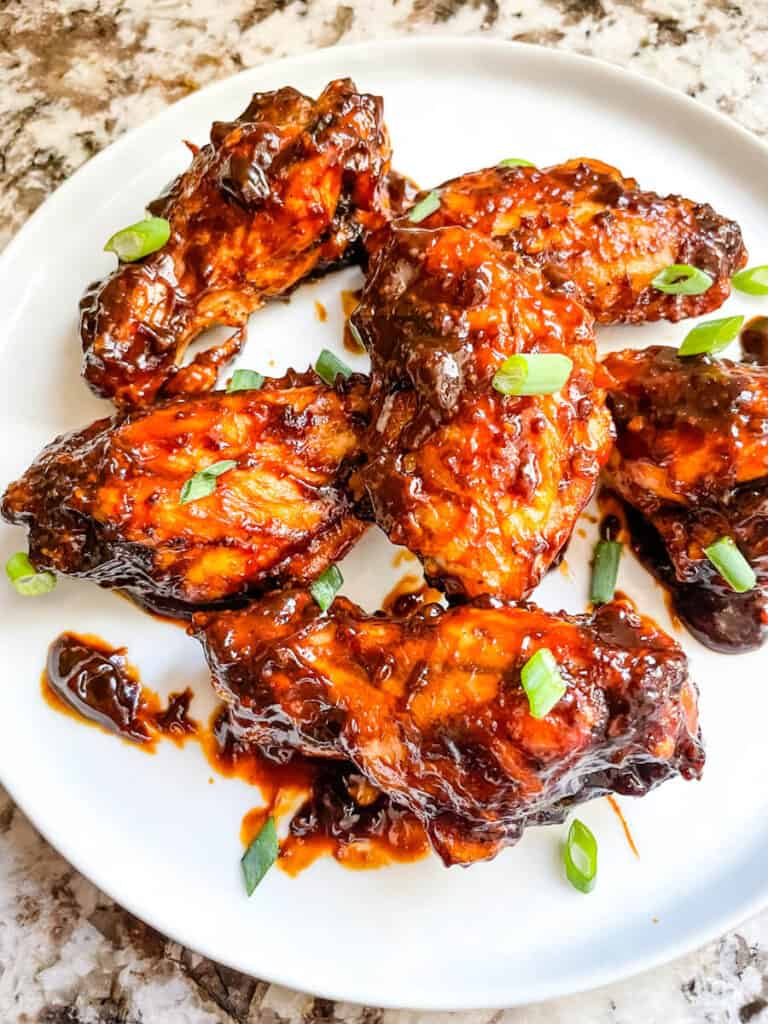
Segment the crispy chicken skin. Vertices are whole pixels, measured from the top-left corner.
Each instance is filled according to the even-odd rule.
[[[675,349],[657,346],[641,350],[622,351],[609,355],[602,366],[610,377],[609,402],[617,428],[617,444],[606,468],[606,482],[630,505],[629,522],[639,554],[673,590],[678,612],[697,637],[710,647],[725,651],[749,649],[763,641],[768,623],[764,589],[768,580],[768,369],[707,356],[679,358]],[[752,565],[760,585],[754,590],[739,596],[721,579],[703,551],[721,536],[731,536]]]
[[[9,486],[1,506],[5,519],[28,527],[30,558],[37,567],[91,579],[103,586],[120,588],[146,607],[183,617],[193,608],[226,603],[284,582],[309,582],[349,549],[365,528],[353,514],[342,481],[357,456],[367,405],[367,381],[358,376],[333,390],[311,372],[267,381],[260,390],[175,398],[146,409],[119,414],[57,439],[42,452],[21,479]],[[212,495],[180,504],[182,486],[194,474],[219,461],[232,459],[238,465],[219,477]]]
[[[81,335],[84,354],[83,373],[93,392],[123,405],[146,404],[162,392],[201,391],[215,386],[218,366],[236,355],[241,336],[200,355],[190,368],[179,369],[187,344],[214,322],[242,328],[250,314],[271,297],[283,295],[309,274],[317,274],[354,257],[364,229],[381,224],[390,204],[385,178],[389,169],[390,146],[379,97],[359,93],[347,78],[330,83],[316,102],[291,88],[257,94],[235,122],[213,124],[210,143],[198,151],[190,166],[150,208],[151,213],[170,220],[171,236],[166,246],[137,263],[122,264],[107,279],[92,286],[81,301]]]
[[[525,597],[546,572],[570,536],[577,517],[590,498],[611,444],[611,426],[602,391],[595,384],[596,362],[592,318],[575,299],[547,287],[536,269],[515,267],[487,238],[457,226],[438,230],[397,228],[375,258],[363,295],[352,320],[370,354],[372,365],[372,424],[364,443],[369,460],[351,484],[370,503],[376,521],[396,544],[402,544],[421,557],[429,581],[451,594],[473,596],[488,592],[511,599]],[[507,356],[522,352],[566,353],[573,361],[572,375],[559,394],[530,397],[505,397],[491,386],[493,375]]]
[[[676,196],[663,197],[639,189],[636,181],[603,162],[581,158],[542,170],[526,166],[490,168],[461,176],[439,186],[440,207],[419,225],[425,228],[456,224],[482,232],[539,269],[552,284],[574,289],[599,323],[638,323],[663,319],[674,321],[716,310],[730,294],[730,276],[747,262],[739,225],[717,214],[710,206]],[[653,288],[649,282],[667,265],[688,263],[708,272],[715,282],[702,296],[667,295]]]
[[[699,778],[704,758],[697,723],[697,692],[688,675],[685,655],[675,642],[624,604],[606,605],[590,616],[551,615],[529,605],[510,606],[488,596],[446,611],[433,604],[403,619],[367,614],[345,598],[338,598],[325,615],[305,591],[292,590],[274,594],[243,611],[196,614],[191,628],[203,642],[216,690],[237,712],[240,723],[250,720],[252,738],[275,757],[287,746],[308,755],[351,760],[373,785],[420,818],[445,864],[467,864],[494,856],[500,848],[519,839],[526,825],[561,822],[573,804],[610,792],[641,795],[672,776]],[[552,650],[568,691],[544,719],[533,719],[520,680],[520,668],[542,646]]]

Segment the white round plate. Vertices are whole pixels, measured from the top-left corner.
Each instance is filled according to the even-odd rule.
[[[119,597],[87,583],[62,579],[53,594],[31,601],[0,585],[4,667],[0,698],[2,780],[32,821],[73,864],[122,905],[173,938],[223,963],[269,980],[325,996],[388,1006],[449,1009],[509,1006],[596,986],[681,954],[768,903],[768,774],[765,770],[766,653],[734,657],[712,654],[681,633],[699,687],[708,759],[703,783],[671,782],[642,800],[621,800],[641,855],[635,859],[606,800],[595,800],[578,811],[600,840],[600,878],[595,892],[585,897],[565,883],[558,855],[564,827],[536,828],[491,863],[446,871],[435,857],[410,865],[354,873],[325,858],[294,880],[274,869],[249,901],[239,870],[241,816],[258,802],[258,794],[238,780],[214,779],[197,745],[162,744],[156,757],[51,710],[41,699],[39,680],[47,645],[63,629],[97,633],[115,645],[126,645],[146,684],[164,693],[190,684],[196,691],[193,714],[203,720],[212,704],[201,649],[180,628],[154,620]],[[587,59],[522,45],[457,39],[389,43],[331,49],[248,71],[188,97],[91,160],[33,216],[0,260],[3,317],[0,484],[15,478],[52,436],[106,414],[108,406],[90,395],[78,374],[77,304],[84,287],[114,266],[101,245],[116,229],[140,216],[146,202],[190,160],[182,139],[204,142],[211,122],[234,117],[254,92],[289,84],[314,95],[332,78],[350,74],[362,89],[382,94],[398,167],[426,186],[513,155],[545,165],[583,154],[617,165],[648,188],[702,199],[741,222],[754,262],[768,262],[768,149],[724,118],[644,79]],[[278,303],[254,315],[240,365],[272,372],[309,365],[323,346],[342,351],[340,289],[358,286],[359,271],[349,270],[298,290],[287,305]],[[373,529],[344,563],[345,593],[371,611],[405,568],[392,568],[393,548]],[[564,571],[552,572],[535,596],[546,609],[584,610],[592,534],[574,537]],[[630,556],[624,558],[619,585],[670,630],[661,593]],[[601,348],[680,341],[690,324],[601,330]],[[23,531],[2,526],[0,549],[2,560],[24,545]],[[725,312],[757,312],[760,301],[737,295]],[[329,310],[325,324],[314,313],[317,299]]]

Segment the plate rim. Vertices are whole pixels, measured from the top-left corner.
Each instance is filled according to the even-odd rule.
[[[211,83],[170,105],[128,130],[74,171],[19,227],[0,254],[0,283],[13,263],[17,252],[48,215],[55,214],[75,189],[100,170],[102,165],[133,144],[134,135],[145,127],[173,121],[181,108],[193,105],[204,92],[208,97],[230,89],[233,82],[264,73],[265,69],[285,70],[338,58],[366,56],[393,51],[439,51],[448,57],[453,50],[465,56],[468,49],[494,51],[498,57],[514,62],[515,55],[523,53],[570,70],[602,74],[608,80],[628,81],[648,96],[697,115],[738,137],[761,159],[768,161],[768,143],[727,115],[647,75],[600,58],[539,45],[486,37],[475,34],[443,36],[419,34],[406,38],[393,38],[326,47],[258,64]],[[662,938],[652,952],[625,959],[622,967],[595,965],[581,983],[562,986],[551,979],[542,984],[535,980],[500,1004],[496,1001],[418,1000],[405,1004],[394,997],[376,997],[375,1002],[353,981],[343,990],[333,985],[307,990],[291,970],[253,974],[253,968],[232,958],[221,958],[208,942],[189,942],[132,898],[113,896],[111,880],[95,865],[82,866],[80,856],[64,834],[52,839],[36,807],[30,813],[13,782],[7,779],[0,756],[0,781],[14,802],[48,844],[110,899],[170,939],[212,960],[260,980],[321,998],[394,1010],[447,1011],[511,1008],[580,993],[629,978],[669,962],[710,942],[768,906],[768,875],[763,886],[733,904],[728,912],[713,911],[707,922],[690,928],[684,937]]]

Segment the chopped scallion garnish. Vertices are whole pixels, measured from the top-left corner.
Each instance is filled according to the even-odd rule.
[[[315,364],[315,371],[325,383],[332,386],[335,382],[337,376],[341,375],[344,379],[348,379],[352,374],[352,369],[348,366],[333,353],[323,348]]]
[[[591,601],[595,604],[603,604],[611,601],[614,597],[622,548],[622,544],[616,541],[608,540],[599,540],[595,547],[590,594]]]
[[[528,698],[531,715],[535,718],[544,718],[559,701],[565,693],[567,688],[561,677],[557,662],[550,650],[546,648],[540,648],[523,666],[521,672],[521,683]]]
[[[237,466],[236,460],[221,460],[196,473],[186,481],[182,488],[180,498],[180,504],[192,502],[208,496],[214,492],[218,477]]]
[[[167,242],[170,236],[170,224],[167,219],[156,217],[148,217],[113,234],[104,246],[104,250],[114,252],[122,262],[132,262],[142,258],[162,248]]]
[[[571,824],[563,850],[563,857],[567,878],[574,887],[584,893],[590,893],[596,885],[598,845],[594,835],[589,828],[578,819],[574,819]]]
[[[707,557],[715,567],[720,575],[736,593],[743,593],[753,589],[757,584],[756,576],[754,571],[731,537],[725,535],[704,549]]]
[[[324,571],[310,586],[310,593],[320,608],[324,613],[330,607],[334,600],[336,594],[344,582],[342,574],[338,567],[334,564]]]
[[[768,265],[762,265],[743,270],[735,274],[731,279],[733,287],[742,292],[753,295],[764,295],[768,294]]]
[[[56,586],[56,575],[50,571],[37,571],[25,552],[17,552],[8,559],[5,566],[7,577],[21,596],[38,596],[49,592]]]
[[[714,354],[724,349],[735,339],[744,320],[744,316],[735,316],[708,321],[693,328],[686,336],[678,351],[679,356],[689,356],[701,354]]]
[[[263,375],[255,371],[247,369],[238,369],[233,372],[232,377],[227,387],[227,392],[231,393],[242,390],[259,389],[263,385],[264,379]]]
[[[240,860],[247,893],[250,897],[279,856],[279,845],[274,817],[269,817]]]
[[[569,378],[573,365],[572,360],[563,354],[555,353],[515,354],[504,361],[494,376],[492,383],[495,389],[504,395],[537,395],[554,393],[561,389]]]
[[[703,294],[713,285],[713,279],[708,273],[688,264],[673,264],[660,271],[653,279],[651,283],[654,288],[666,294],[693,295]]]
[[[532,167],[537,166],[530,161],[520,158],[507,158],[499,162],[497,166],[502,167],[515,167],[519,166]]]
[[[425,219],[438,209],[440,205],[440,193],[436,190],[432,190],[421,200],[413,206],[408,215],[408,218],[411,223],[419,223]]]

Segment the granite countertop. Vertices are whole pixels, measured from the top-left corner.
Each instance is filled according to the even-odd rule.
[[[43,199],[94,153],[171,102],[212,81],[258,63],[338,43],[418,33],[484,35],[541,44],[595,56],[641,71],[725,112],[752,130],[768,136],[768,82],[763,69],[768,50],[768,3],[713,0],[367,0],[354,6],[332,0],[0,0],[0,245],[4,244]],[[0,789],[0,1021],[4,1024],[214,1024],[331,1021],[441,1024],[453,1015],[382,1011],[316,999],[240,975],[175,944],[122,910],[70,867],[34,830],[25,817]],[[464,1022],[631,1024],[768,1021],[768,911],[695,954],[629,981],[586,994],[523,1009],[455,1015]]]

